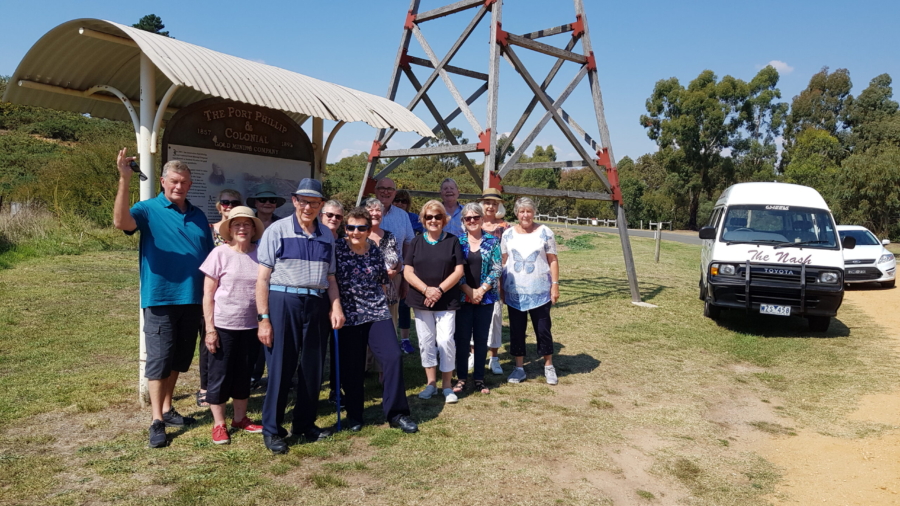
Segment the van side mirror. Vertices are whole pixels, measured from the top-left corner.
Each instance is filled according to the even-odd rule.
[[[716,231],[715,227],[707,227],[700,228],[699,235],[699,239],[710,240],[714,240],[716,237]]]
[[[855,248],[856,244],[856,240],[854,237],[848,236],[842,240],[842,245],[843,249],[846,249],[851,250]]]
[[[885,246],[890,244],[892,242],[888,239],[883,239],[881,244]]]

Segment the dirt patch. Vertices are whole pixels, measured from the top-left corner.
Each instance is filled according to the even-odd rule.
[[[820,434],[809,431],[801,431],[795,436],[782,436],[761,441],[760,453],[783,471],[783,478],[771,500],[775,504],[830,504],[851,505],[900,504],[900,431],[900,391],[863,396],[856,410],[846,418],[865,425],[880,425],[883,429],[878,436],[849,439]],[[895,343],[895,348],[900,352],[900,289],[882,289],[865,287],[847,290],[844,305],[851,305],[874,320]]]

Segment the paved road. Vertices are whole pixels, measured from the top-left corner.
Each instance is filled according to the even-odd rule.
[[[696,234],[684,234],[662,231],[662,240],[694,245],[700,245],[703,243]],[[573,225],[569,224],[567,228],[571,229],[614,234],[618,235],[618,228],[607,227],[580,225]],[[629,236],[654,238],[654,232],[646,230],[629,229]],[[550,222],[541,222],[544,224],[554,228],[566,228],[565,224]]]

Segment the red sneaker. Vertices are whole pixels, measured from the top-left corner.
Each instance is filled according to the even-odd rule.
[[[222,424],[220,425],[215,425],[212,430],[212,439],[215,444],[219,445],[226,444],[230,444],[230,437],[227,430],[226,425]]]
[[[231,427],[235,429],[240,429],[246,432],[251,433],[262,433],[263,429],[261,425],[254,424],[249,418],[245,416],[242,421],[238,421],[232,420]]]

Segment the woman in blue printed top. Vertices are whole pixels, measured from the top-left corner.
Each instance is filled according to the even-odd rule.
[[[347,425],[351,431],[361,431],[363,419],[366,348],[370,347],[382,367],[384,376],[383,389],[383,413],[391,427],[399,428],[408,433],[417,432],[417,426],[409,416],[410,412],[406,396],[402,368],[402,357],[385,293],[386,285],[390,282],[382,250],[369,238],[371,227],[371,218],[366,208],[356,207],[345,216],[345,238],[337,240],[335,245],[336,279],[346,320],[344,325],[339,331],[339,351],[341,386],[346,395]]]
[[[457,312],[454,336],[457,350],[466,350],[471,338],[474,343],[474,389],[484,394],[490,393],[484,382],[485,363],[484,358],[487,352],[488,338],[494,311],[494,304],[499,298],[498,289],[501,265],[500,239],[482,230],[483,208],[479,203],[468,203],[462,208],[461,221],[466,231],[459,239],[462,251],[466,261],[464,265],[464,275],[460,282],[463,303]],[[468,374],[467,355],[463,353],[456,353],[456,366],[458,381],[453,391],[458,393],[465,390]]]

